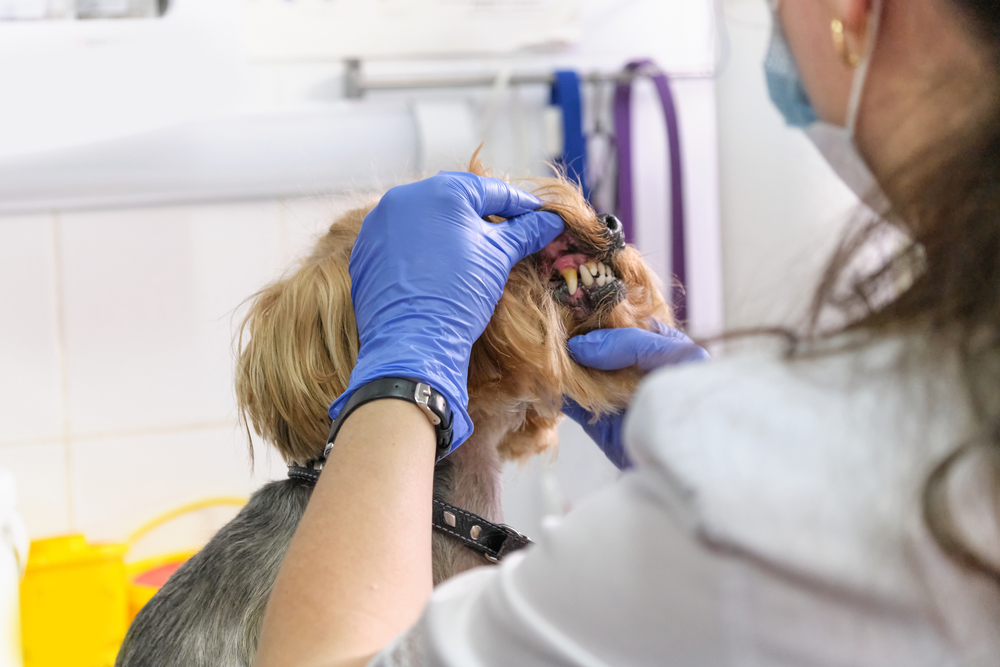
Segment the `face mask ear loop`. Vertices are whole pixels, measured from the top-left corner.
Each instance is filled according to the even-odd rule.
[[[868,27],[865,53],[855,72],[847,110],[846,127],[853,143],[855,136],[856,126],[862,98],[867,80],[870,65],[880,27],[882,11],[882,0],[873,0],[872,11]]]

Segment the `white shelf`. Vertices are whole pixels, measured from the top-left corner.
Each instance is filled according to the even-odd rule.
[[[202,119],[103,142],[0,159],[0,215],[51,210],[93,209],[256,198],[305,196],[391,183],[410,173],[400,171],[401,164],[416,167],[419,149],[412,117],[406,106],[366,106],[364,113],[357,113],[352,103],[339,103],[326,108]]]
[[[363,187],[377,177],[384,184],[409,176],[420,161],[417,132],[407,103],[424,94],[374,95],[354,105],[340,99],[342,66],[334,53],[317,53],[303,61],[255,61],[248,56],[245,5],[258,0],[175,0],[161,19],[137,19],[0,23],[0,205],[0,212],[119,206],[213,199],[280,196]],[[579,7],[580,41],[555,52],[482,55],[448,60],[384,58],[369,65],[374,76],[423,76],[491,73],[503,69],[545,73],[566,65],[585,71],[612,71],[633,56],[654,55],[666,69],[685,71],[711,69],[714,58],[710,0],[573,0],[567,3],[543,0],[536,7]],[[537,116],[545,91],[537,88],[527,98]],[[475,92],[428,93],[451,100],[470,98]],[[361,5],[369,0],[330,0],[331,6]],[[279,0],[259,0],[260,6],[272,6]],[[304,8],[320,0],[301,0]],[[503,33],[483,28],[482,35]]]

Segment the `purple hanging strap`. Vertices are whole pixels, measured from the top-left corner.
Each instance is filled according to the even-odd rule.
[[[671,229],[671,269],[680,288],[671,289],[676,315],[679,321],[685,322],[687,318],[686,300],[683,296],[687,285],[687,274],[685,244],[685,211],[679,128],[676,109],[667,76],[659,70],[651,60],[635,60],[626,66],[627,79],[618,83],[615,94],[614,111],[617,154],[618,184],[618,216],[622,221],[627,242],[634,242],[634,205],[632,167],[631,107],[632,83],[636,77],[647,73],[656,88],[665,116],[670,158]]]

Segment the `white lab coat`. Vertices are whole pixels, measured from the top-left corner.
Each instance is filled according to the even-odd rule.
[[[478,568],[439,586],[419,622],[372,661],[372,666],[691,665],[696,666],[891,666],[1000,665],[1000,587],[988,578],[962,569],[943,554],[923,524],[920,501],[924,481],[935,463],[971,432],[972,424],[953,355],[905,353],[910,347],[896,340],[786,363],[773,353],[750,353],[715,362],[659,371],[643,383],[626,420],[626,441],[637,468],[540,536],[536,545],[493,568]],[[962,521],[984,546],[1000,553],[997,524],[975,465],[957,470],[953,496]]]

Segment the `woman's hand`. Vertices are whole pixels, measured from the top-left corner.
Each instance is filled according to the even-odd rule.
[[[575,360],[582,365],[602,370],[615,370],[636,366],[647,372],[669,365],[708,360],[709,354],[683,333],[654,320],[653,324],[658,331],[652,332],[637,328],[603,329],[569,339],[568,349]],[[632,466],[621,440],[621,435],[624,413],[617,413],[595,420],[593,415],[570,399],[564,398],[563,410],[565,414],[581,425],[607,456],[620,470]]]
[[[493,314],[513,266],[523,258],[542,249],[563,230],[563,221],[555,214],[535,211],[543,202],[502,181],[466,173],[443,172],[432,178],[389,190],[364,221],[352,251],[349,269],[352,281],[351,291],[361,347],[347,390],[329,408],[333,419],[357,388],[382,377],[405,377],[425,382],[445,395],[455,416],[453,450],[471,434],[473,426],[468,416],[467,374],[472,345],[480,337]],[[494,215],[511,219],[495,225],[482,219]]]

